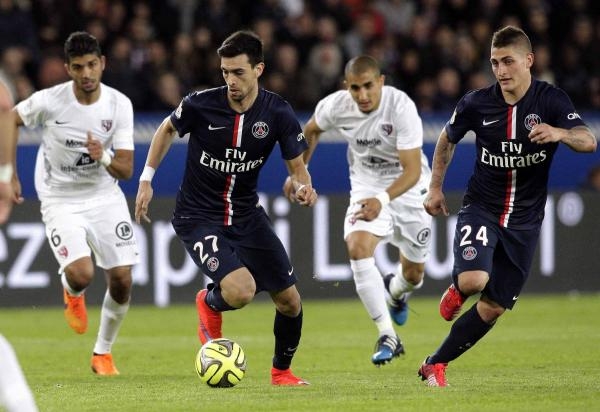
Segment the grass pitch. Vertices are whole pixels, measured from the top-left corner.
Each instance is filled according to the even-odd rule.
[[[0,310],[0,330],[14,346],[41,411],[81,412],[94,411],[364,411],[583,411],[600,410],[600,298],[597,294],[573,296],[538,296],[524,294],[512,312],[507,312],[487,336],[472,349],[450,364],[447,372],[449,388],[428,388],[417,377],[417,370],[424,358],[438,347],[451,326],[437,314],[438,299],[413,297],[408,324],[397,329],[407,349],[407,355],[379,369],[369,362],[376,338],[376,329],[358,300],[305,301],[303,339],[292,366],[295,373],[312,383],[306,387],[271,387],[269,374],[273,345],[273,305],[262,299],[239,311],[224,315],[224,335],[236,341],[244,348],[249,363],[245,379],[235,388],[213,389],[201,384],[194,370],[194,358],[199,347],[196,336],[196,317],[194,304],[158,308],[132,305],[112,352],[121,375],[113,378],[97,377],[90,370],[89,362],[98,326],[98,307],[89,308],[90,326],[86,335],[78,336],[71,331],[64,321],[61,308],[4,309]]]

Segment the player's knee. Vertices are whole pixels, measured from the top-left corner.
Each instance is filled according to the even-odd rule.
[[[372,248],[365,242],[351,236],[346,239],[346,244],[350,260],[358,260],[372,257],[373,253]]]
[[[236,297],[236,305],[233,305],[240,308],[247,305],[248,304],[252,301],[255,295],[255,290],[254,290],[244,289],[246,290],[239,291],[239,292]]]
[[[107,272],[109,281],[109,291],[113,299],[117,302],[121,304],[128,302],[130,298],[132,283],[131,267],[127,266],[110,269]]]
[[[228,304],[238,309],[243,307],[250,303],[253,299],[255,295],[256,291],[256,286],[254,282],[249,283],[237,284],[231,284],[225,285],[221,284],[221,292],[224,299]]]
[[[79,291],[85,289],[91,282],[93,278],[94,274],[94,269],[92,265],[88,265],[79,261],[77,261],[65,267],[64,271],[67,278],[69,284],[74,290]]]
[[[302,308],[301,299],[299,294],[296,288],[293,286],[283,291],[278,293],[272,294],[272,298],[275,304],[278,311],[286,316],[291,317],[296,317],[300,312]]]
[[[489,276],[485,272],[481,271],[462,272],[458,277],[458,287],[461,292],[466,295],[469,296],[479,293],[484,289],[486,285],[489,280]]]
[[[276,305],[278,311],[286,316],[291,317],[297,317],[301,310],[301,303],[300,299],[292,299],[290,300],[286,300],[282,302],[277,302]]]

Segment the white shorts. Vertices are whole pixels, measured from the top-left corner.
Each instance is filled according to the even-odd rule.
[[[62,273],[65,267],[74,261],[83,257],[90,256],[93,249],[96,265],[106,270],[115,267],[133,265],[139,262],[139,254],[126,199],[121,191],[118,189],[89,200],[79,201],[42,202],[41,212],[48,240],[55,257],[60,266],[59,273]]]
[[[395,199],[382,209],[378,217],[372,221],[354,220],[352,216],[359,206],[356,201],[375,196],[375,193],[362,193],[352,198],[346,212],[344,224],[344,240],[351,233],[357,231],[365,231],[382,238],[382,242],[388,242],[399,248],[403,256],[415,263],[425,263],[430,253],[430,247],[432,218],[422,206],[418,207],[404,204],[401,196]]]

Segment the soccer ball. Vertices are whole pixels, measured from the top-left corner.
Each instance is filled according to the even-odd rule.
[[[245,355],[240,345],[233,341],[225,338],[221,338],[208,341],[202,346],[196,356],[195,363],[196,370],[200,379],[210,387],[232,387],[239,383],[245,375],[246,367],[246,360]]]

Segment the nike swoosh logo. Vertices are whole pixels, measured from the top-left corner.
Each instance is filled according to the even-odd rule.
[[[55,124],[60,125],[68,123],[67,121],[61,121],[55,120]]]
[[[224,129],[225,127],[226,126],[219,127],[215,127],[211,125],[213,124],[209,124],[208,129],[209,130],[215,130]]]
[[[485,126],[495,123],[499,121],[499,119],[498,119],[491,121],[487,122],[484,118],[483,122],[483,126]]]
[[[288,275],[291,276],[293,273],[293,269],[294,271],[293,267],[288,271]]]
[[[513,296],[513,301],[516,301],[518,298],[518,296]]]

